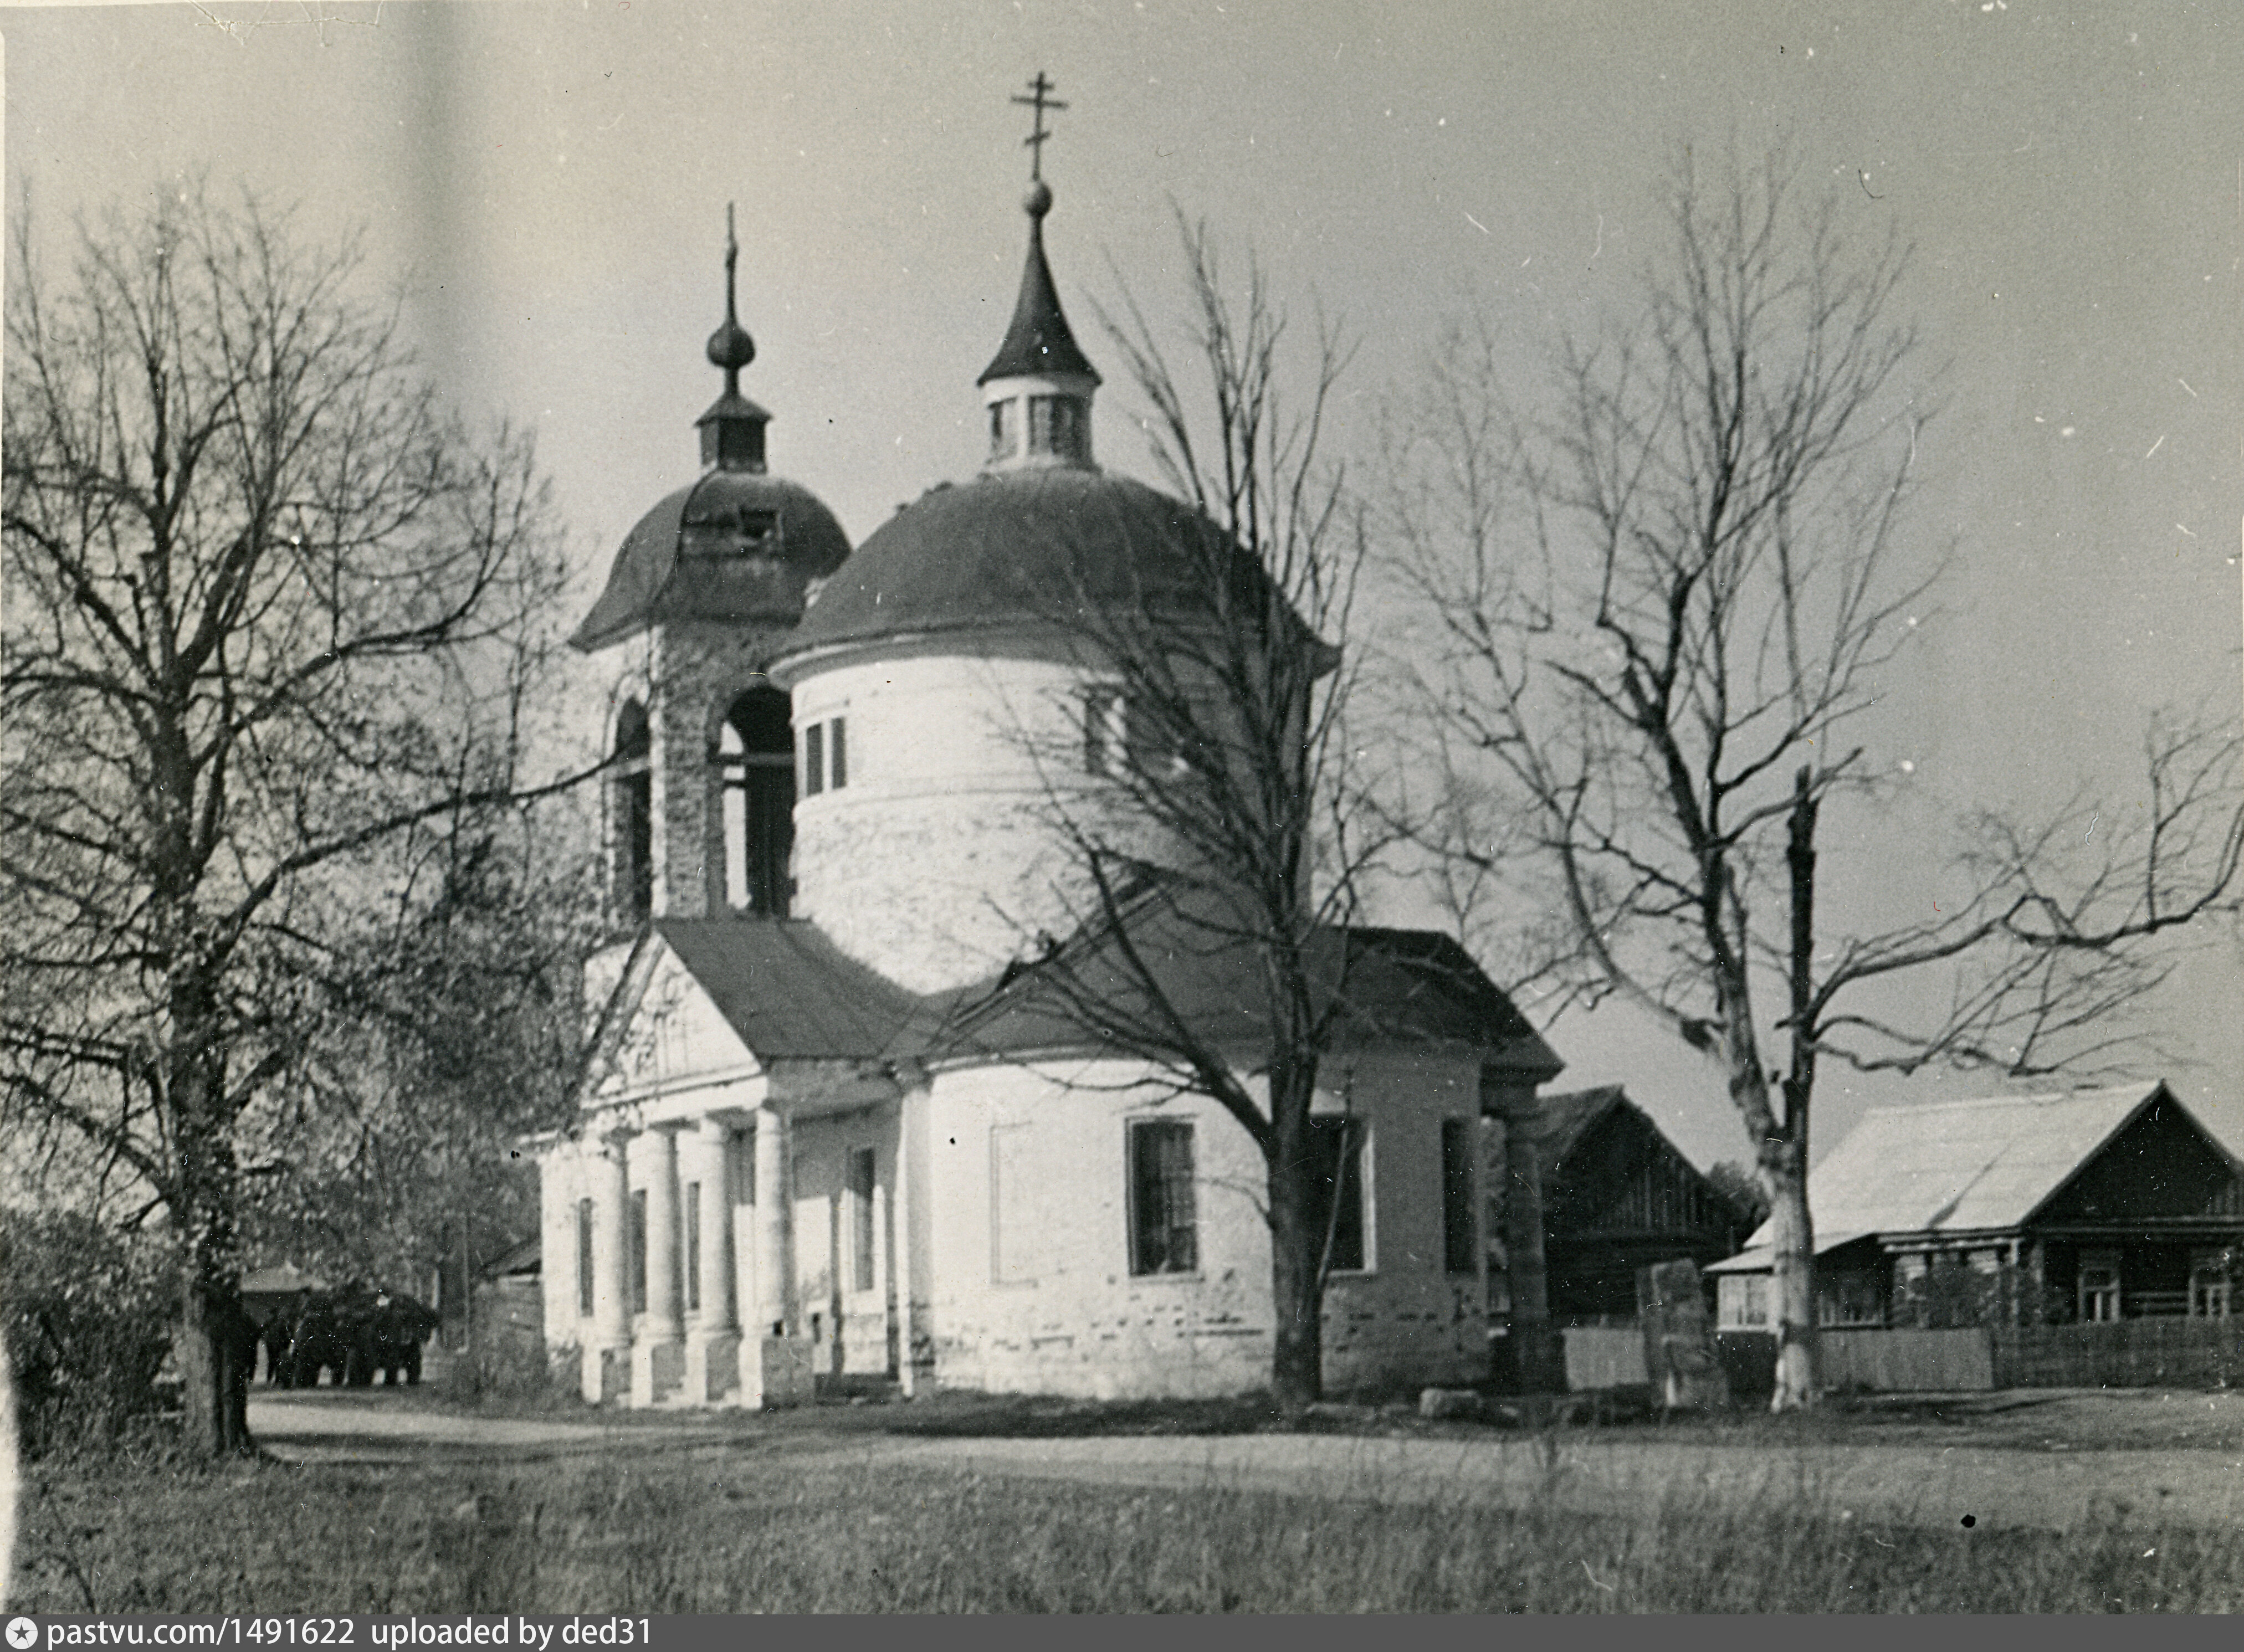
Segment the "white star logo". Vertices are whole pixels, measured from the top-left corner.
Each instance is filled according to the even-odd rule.
[[[19,1615],[11,1619],[7,1625],[6,1636],[9,1646],[17,1652],[27,1652],[37,1640],[37,1624],[30,1617]]]

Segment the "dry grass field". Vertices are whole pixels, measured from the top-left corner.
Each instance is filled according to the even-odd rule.
[[[1320,1436],[1272,1433],[1253,1406],[1118,1407],[958,1397],[908,1406],[828,1406],[768,1419],[599,1418],[585,1412],[496,1419],[409,1395],[321,1393],[261,1410],[274,1451],[295,1457],[209,1471],[119,1460],[38,1466],[24,1488],[13,1607],[101,1612],[767,1611],[2206,1611],[2244,1608],[2244,1539],[2202,1499],[2163,1507],[2139,1465],[2224,1491],[2244,1449],[2244,1405],[2226,1395],[2037,1395],[1839,1407],[1811,1419],[1504,1431],[1422,1424],[1394,1413],[1339,1413]],[[1909,1465],[1961,1452],[2023,1475],[2079,1461],[2141,1494],[2058,1504],[2025,1496],[2010,1517],[1952,1521],[1935,1498],[1879,1502],[1820,1464]],[[1590,1495],[1607,1454],[1636,1453],[1642,1468],[1617,1497]],[[1459,1465],[1501,1460],[1509,1467],[1477,1483]],[[1380,1472],[1336,1478],[1335,1453]],[[1755,1472],[1709,1475],[1707,1462]]]

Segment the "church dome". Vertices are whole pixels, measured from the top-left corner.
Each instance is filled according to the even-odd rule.
[[[875,530],[823,588],[786,648],[790,660],[892,639],[1065,625],[1085,603],[1113,611],[1202,607],[1210,559],[1227,560],[1249,582],[1260,572],[1214,524],[1189,506],[1135,480],[1081,468],[993,472],[961,485],[939,484]]]
[[[632,528],[617,555],[603,594],[570,640],[579,651],[594,651],[656,624],[690,621],[791,623],[801,614],[805,581],[830,576],[851,554],[846,535],[830,510],[804,486],[761,472],[716,469],[661,500]]]
[[[830,510],[806,488],[767,474],[764,431],[771,415],[740,393],[739,374],[756,356],[753,340],[738,320],[734,290],[738,246],[728,205],[725,319],[706,345],[708,360],[725,373],[723,393],[698,421],[704,472],[699,480],[666,497],[636,523],[617,554],[603,593],[570,640],[581,651],[595,651],[656,625],[694,621],[791,626],[803,613],[807,583],[830,575],[849,555],[848,541]]]

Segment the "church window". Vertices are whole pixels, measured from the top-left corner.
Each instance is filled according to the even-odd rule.
[[[1451,1273],[1470,1274],[1476,1271],[1477,1240],[1474,1218],[1474,1166],[1476,1123],[1470,1120],[1450,1119],[1442,1122],[1442,1172],[1445,1269]]]
[[[858,1292],[869,1291],[875,1288],[876,1231],[876,1156],[873,1147],[851,1150],[847,1170],[852,1220],[852,1287]]]
[[[1123,759],[1126,735],[1124,694],[1119,686],[1100,684],[1085,690],[1083,698],[1084,768],[1092,774],[1119,773]]]
[[[614,776],[611,787],[611,815],[613,833],[611,873],[616,914],[625,922],[636,923],[647,918],[652,907],[653,843],[650,761],[651,738],[647,714],[639,701],[627,701],[618,714],[612,757]]]
[[[1132,1121],[1128,1132],[1128,1168],[1130,1195],[1130,1269],[1133,1275],[1195,1272],[1199,1270],[1193,1124],[1180,1120]]]
[[[1328,1237],[1328,1266],[1331,1272],[1363,1271],[1367,1267],[1365,1186],[1367,1128],[1360,1118],[1335,1116],[1311,1118],[1308,1147],[1315,1168],[1309,1214],[1312,1231],[1319,1235],[1321,1247]]]
[[[648,1311],[647,1191],[641,1188],[632,1192],[630,1204],[629,1241],[631,1248],[630,1270],[632,1311],[639,1314]]]
[[[1019,405],[1017,400],[1008,399],[992,403],[989,408],[990,446],[990,459],[994,462],[1012,457],[1019,442]]]
[[[824,788],[824,773],[823,725],[814,724],[806,729],[804,738],[804,770],[806,795],[818,795]]]
[[[595,1205],[591,1198],[581,1198],[577,1204],[577,1263],[578,1309],[581,1317],[591,1317],[595,1311],[595,1272],[594,1258]]]
[[[1029,453],[1047,453],[1067,458],[1082,458],[1084,424],[1081,399],[1071,396],[1038,395],[1029,398]]]
[[[992,1282],[1002,1285],[1035,1284],[1037,1246],[1041,1237],[1036,1219],[1037,1182],[1031,1153],[1031,1126],[1017,1123],[992,1125],[990,1136],[991,1248]]]
[[[700,1183],[697,1181],[686,1183],[684,1204],[684,1264],[686,1307],[689,1311],[697,1311],[701,1308],[700,1291]]]
[[[756,687],[739,696],[733,703],[719,737],[719,760],[723,778],[723,826],[727,901],[733,908],[765,917],[786,917],[792,890],[793,809],[795,797],[795,762],[788,696],[772,687]]]

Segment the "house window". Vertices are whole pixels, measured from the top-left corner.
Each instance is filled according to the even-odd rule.
[[[2121,1298],[2119,1272],[2116,1258],[2093,1254],[2083,1257],[2078,1276],[2078,1317],[2083,1323],[2112,1323],[2119,1319]]]
[[[1743,1304],[1740,1323],[1750,1326],[1763,1326],[1768,1323],[1768,1298],[1772,1281],[1768,1276],[1753,1274],[1743,1277]]]
[[[2225,1251],[2200,1256],[2193,1260],[2190,1282],[2189,1311],[2191,1317],[2227,1319],[2232,1313],[2231,1258]]]
[[[687,1311],[697,1311],[700,1309],[700,1183],[689,1181],[685,1189],[685,1286]]]
[[[828,778],[829,789],[837,790],[843,788],[848,783],[847,752],[845,719],[836,716],[828,725]]]
[[[580,1316],[590,1317],[595,1312],[594,1219],[594,1201],[585,1197],[577,1203],[577,1257],[578,1306]]]
[[[1309,1221],[1321,1247],[1328,1235],[1328,1264],[1332,1272],[1362,1271],[1367,1267],[1365,1178],[1367,1126],[1362,1118],[1313,1117],[1309,1122],[1308,1148],[1315,1172]]]
[[[645,1313],[648,1309],[647,1191],[643,1189],[635,1190],[631,1195],[629,1235],[631,1251],[632,1310],[635,1313]]]
[[[1444,1259],[1447,1272],[1469,1275],[1476,1271],[1477,1240],[1474,1218],[1474,1162],[1477,1126],[1474,1121],[1450,1119],[1442,1123],[1442,1159]]]
[[[1835,1272],[1828,1281],[1819,1281],[1819,1324],[1834,1328],[1881,1326],[1885,1322],[1878,1275],[1873,1271]]]
[[[852,1207],[853,1247],[853,1289],[862,1293],[875,1289],[876,1229],[875,1150],[869,1147],[850,1150],[847,1176]]]
[[[1130,1271],[1134,1275],[1194,1272],[1198,1266],[1193,1124],[1188,1122],[1163,1120],[1132,1122],[1128,1133]]]
[[[804,736],[804,770],[806,795],[817,795],[824,790],[823,725],[813,724],[806,729]]]

